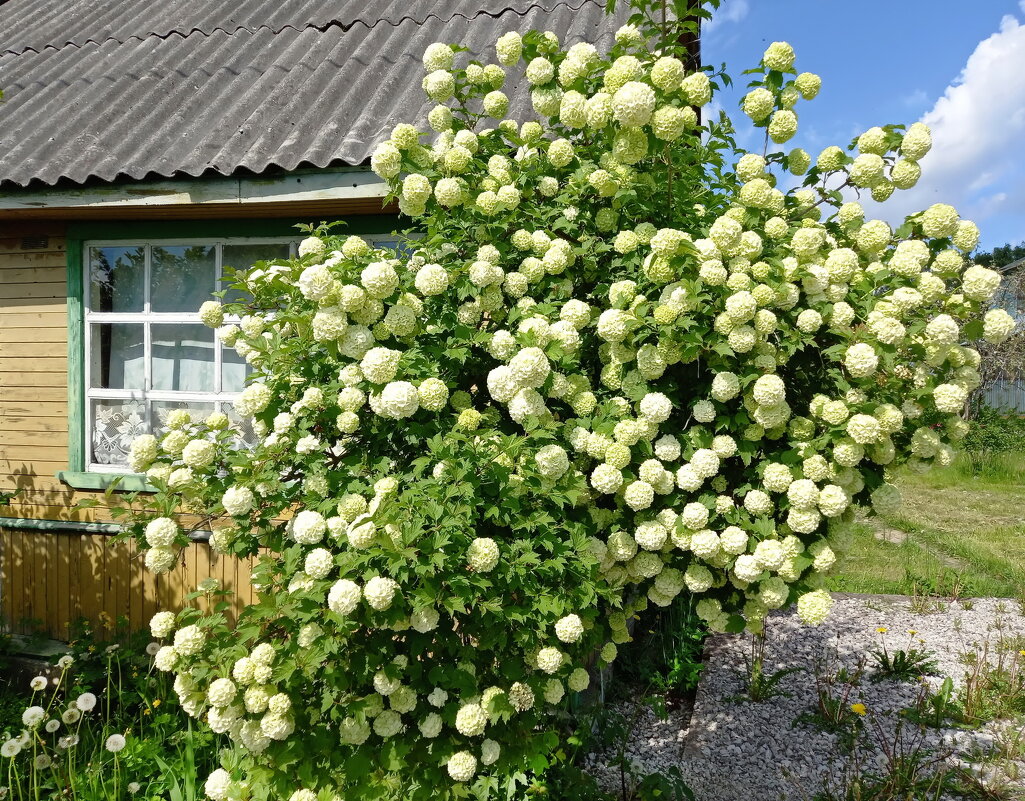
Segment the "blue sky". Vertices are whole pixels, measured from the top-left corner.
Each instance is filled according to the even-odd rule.
[[[705,64],[726,64],[736,84],[717,98],[739,128],[739,145],[761,151],[761,141],[736,105],[747,84],[740,72],[756,64],[768,43],[779,40],[791,42],[797,54],[796,69],[821,74],[824,88],[814,101],[798,103],[799,133],[786,147],[803,146],[814,158],[827,144],[846,146],[852,138],[873,125],[925,121],[933,130],[934,148],[922,161],[923,177],[915,188],[898,193],[883,207],[867,202],[866,211],[894,222],[937,201],[949,202],[982,228],[981,249],[1025,239],[1025,0],[975,0],[969,4],[945,0],[864,0],[855,4],[826,0],[726,0],[703,32],[702,55]]]

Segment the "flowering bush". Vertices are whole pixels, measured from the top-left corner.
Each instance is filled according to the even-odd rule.
[[[996,272],[966,263],[979,231],[949,206],[936,204],[895,231],[847,198],[865,190],[878,200],[914,183],[931,140],[925,126],[872,128],[845,150],[829,148],[815,161],[801,149],[732,154],[729,124],[698,122],[722,76],[685,68],[676,40],[689,21],[662,32],[641,15],[605,54],[584,42],[563,50],[553,33],[504,34],[495,45],[499,64],[456,63],[459,49],[434,43],[423,55],[434,139],[401,123],[371,159],[420,236],[406,251],[382,250],[322,227],[301,243],[297,259],[264,264],[237,276],[248,301],[205,304],[201,317],[256,368],[235,406],[261,440],[242,448],[221,413],[200,421],[175,413],[164,436],[137,439],[132,462],[159,488],[151,514],[135,517],[131,528],[158,573],[176,565],[189,528],[210,526],[218,552],[259,558],[253,576],[260,600],[230,625],[222,607],[154,618],[158,668],[174,672],[182,707],[236,744],[205,785],[210,799],[454,798],[510,792],[558,741],[552,720],[571,694],[588,687],[590,660],[613,661],[630,617],[685,592],[698,596],[697,613],[718,631],[759,630],[767,611],[794,602],[807,623],[822,622],[832,602],[820,583],[837,558],[857,502],[890,510],[900,499],[887,474],[900,464],[919,470],[949,462],[967,427],[957,415],[979,376],[971,338],[1007,336],[1006,319],[983,310],[1000,282]],[[773,144],[784,144],[797,129],[796,105],[819,93],[818,76],[795,72],[793,49],[778,41],[768,48],[741,107]],[[537,120],[508,121],[503,83],[512,67],[523,67]]]

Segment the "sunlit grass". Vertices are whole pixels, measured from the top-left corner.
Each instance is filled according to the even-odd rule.
[[[900,594],[1021,597],[1025,591],[1025,454],[1002,454],[983,458],[963,455],[952,466],[921,475],[905,473],[898,480],[905,499],[902,510],[886,518],[868,518],[856,527],[853,546],[830,581],[830,588],[839,591]],[[906,535],[902,542],[891,542],[876,535],[883,532],[894,541]]]

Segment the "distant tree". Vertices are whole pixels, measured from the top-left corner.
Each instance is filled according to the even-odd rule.
[[[998,269],[1021,259],[1025,258],[1025,241],[1013,245],[1009,243],[999,246],[988,252],[980,252],[975,258],[976,263],[980,264],[987,267]]]

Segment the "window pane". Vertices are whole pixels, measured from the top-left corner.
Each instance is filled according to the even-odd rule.
[[[142,324],[128,323],[94,323],[91,327],[90,386],[96,388],[133,389],[144,390],[144,332]]]
[[[255,446],[257,438],[252,426],[252,418],[248,417],[242,418],[231,403],[221,403],[221,410],[229,417],[231,428],[245,445]]]
[[[151,253],[151,310],[155,312],[196,312],[204,301],[208,300],[215,287],[216,254],[214,245],[187,245],[183,246],[153,246]]]
[[[227,276],[231,274],[231,268],[242,270],[246,270],[258,261],[268,261],[274,259],[286,259],[290,256],[289,243],[263,243],[261,244],[226,244],[222,246],[222,275]],[[225,296],[225,302],[234,302],[243,301],[248,298],[248,294],[234,289],[229,289]],[[222,281],[218,289],[223,289],[228,285]]]
[[[97,464],[127,465],[128,461],[127,455],[133,439],[148,430],[145,413],[145,404],[141,401],[114,399],[112,400],[91,400],[92,432],[92,445],[91,462]]]
[[[251,366],[231,348],[222,347],[222,375],[221,392],[236,393],[241,392],[245,385],[245,380],[252,370]]]
[[[166,428],[167,417],[171,411],[182,409],[188,409],[191,413],[194,421],[202,421],[215,410],[215,405],[211,403],[187,401],[152,401],[152,425],[155,433],[163,432]]]
[[[135,247],[106,247],[89,249],[88,265],[90,280],[89,309],[98,312],[143,312],[144,295],[145,255],[143,246]]]
[[[201,324],[152,324],[151,329],[152,348],[151,377],[152,389],[197,392],[213,392],[215,375],[214,364],[214,338],[212,330]]]

